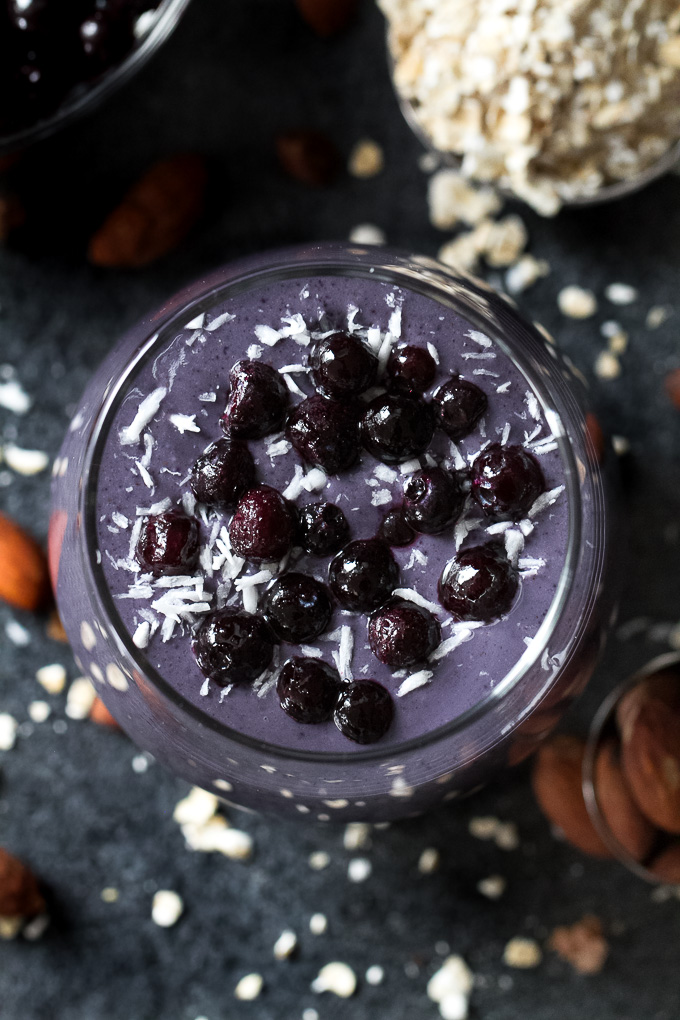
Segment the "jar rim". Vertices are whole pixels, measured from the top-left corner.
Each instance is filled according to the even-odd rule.
[[[321,762],[368,761],[383,758],[386,750],[381,745],[344,752],[303,751],[268,743],[231,729],[184,697],[148,662],[143,650],[137,648],[121,619],[97,557],[97,492],[101,455],[115,414],[128,389],[129,381],[185,323],[230,296],[264,283],[307,276],[342,275],[382,280],[434,299],[490,335],[527,381],[536,396],[558,444],[564,472],[569,522],[565,556],[555,593],[533,640],[507,674],[482,698],[458,717],[438,728],[390,747],[389,755],[406,753],[459,733],[500,705],[540,660],[573,590],[582,538],[582,518],[578,464],[560,413],[555,410],[552,389],[545,374],[532,369],[529,357],[502,334],[511,322],[544,350],[545,338],[485,282],[454,273],[435,260],[390,249],[330,243],[279,249],[233,262],[187,290],[187,300],[172,306],[159,327],[159,313],[147,319],[151,335],[141,342],[111,386],[91,427],[83,464],[81,499],[86,552],[86,565],[121,648],[152,686],[179,709],[234,742],[256,748],[276,757]],[[527,703],[525,712],[517,717],[513,730],[556,681],[557,673],[546,674],[546,683]]]

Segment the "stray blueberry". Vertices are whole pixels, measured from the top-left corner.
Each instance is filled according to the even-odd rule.
[[[329,582],[332,593],[340,604],[345,608],[364,612],[376,609],[387,600],[399,581],[399,568],[387,544],[379,538],[350,542],[331,562],[329,568]]]
[[[396,508],[387,512],[379,527],[377,537],[383,540],[392,547],[402,547],[410,545],[415,539],[416,533],[407,520],[403,509]]]
[[[313,350],[310,360],[313,381],[318,391],[326,397],[340,400],[360,394],[372,385],[377,375],[377,360],[371,352],[359,339],[342,332],[337,332],[318,341]]]
[[[332,603],[326,586],[315,578],[301,573],[292,572],[283,575],[267,590],[262,606],[263,613],[271,629],[279,640],[294,643],[307,642],[314,639],[326,629],[330,620],[332,611]]]
[[[245,443],[237,440],[221,439],[211,445],[196,461],[191,472],[190,483],[193,493],[199,501],[209,506],[221,509],[233,509],[242,495],[254,485],[256,473],[253,458]]]
[[[407,521],[417,532],[427,534],[437,534],[453,523],[461,515],[465,502],[465,495],[456,477],[440,467],[428,467],[409,476],[403,485],[404,497],[404,514]]]
[[[315,658],[290,658],[281,669],[277,683],[277,692],[282,709],[295,720],[301,723],[314,724],[325,722],[331,718],[340,690],[340,675],[326,663]]]
[[[486,393],[473,383],[455,375],[437,389],[433,396],[433,404],[436,410],[439,427],[453,440],[461,439],[470,433],[487,409],[488,403]]]
[[[441,641],[440,625],[434,616],[426,609],[406,600],[398,599],[372,614],[368,627],[369,644],[375,656],[383,663],[393,669],[399,669],[425,662]]]
[[[204,616],[193,638],[192,645],[199,667],[205,676],[222,686],[232,683],[239,684],[254,682],[268,667],[272,660],[274,641],[267,625],[261,618],[233,608],[226,607]]]
[[[230,392],[226,409],[221,419],[221,425],[226,435],[241,439],[259,439],[282,428],[288,407],[289,392],[281,375],[268,364],[258,361],[242,360],[233,365],[230,374]]]
[[[263,485],[258,488],[249,490],[240,500],[229,527],[229,535],[233,551],[251,561],[277,561],[282,559],[292,546],[297,524],[293,508],[278,490],[269,486]]]
[[[354,406],[315,395],[304,400],[290,412],[286,425],[286,437],[297,451],[307,462],[320,467],[329,474],[342,472],[352,467],[358,458],[360,449],[358,418],[358,413]]]
[[[394,705],[390,694],[382,685],[370,679],[354,680],[343,686],[334,714],[334,722],[343,735],[360,744],[374,743],[385,735],[391,724],[394,713]]]
[[[361,431],[363,444],[369,453],[385,463],[401,463],[419,456],[425,452],[431,441],[434,431],[434,414],[429,404],[413,397],[396,394],[385,394],[374,398],[368,405],[363,417]]]
[[[518,519],[526,514],[540,494],[545,490],[545,480],[540,466],[533,456],[522,446],[503,446],[498,443],[493,443],[480,452],[473,463],[471,471],[472,495],[486,514],[501,519]]]
[[[407,345],[391,351],[386,367],[387,385],[391,391],[406,394],[420,395],[431,386],[434,381],[436,373],[436,363],[429,351],[424,348],[413,345]]]
[[[518,588],[518,574],[508,560],[502,543],[496,541],[466,549],[447,564],[440,578],[438,591],[441,604],[458,620],[488,622],[509,612]]]
[[[302,547],[310,554],[323,557],[335,554],[349,539],[350,531],[348,523],[341,509],[335,504],[328,502],[305,505],[299,512],[299,536]]]
[[[199,527],[195,519],[186,516],[181,510],[172,510],[161,514],[147,517],[144,521],[136,547],[136,558],[144,569],[150,571],[156,576],[190,574],[198,566],[199,548]]]

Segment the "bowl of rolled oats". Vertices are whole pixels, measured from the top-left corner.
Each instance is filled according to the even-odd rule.
[[[563,205],[587,204],[617,198],[642,187],[673,168],[680,159],[680,8],[675,0],[383,0],[377,0],[388,21],[388,43],[394,86],[407,121],[426,145],[469,180],[489,185],[523,200],[544,216],[555,215]]]

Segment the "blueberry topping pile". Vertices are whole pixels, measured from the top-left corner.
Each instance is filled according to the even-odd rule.
[[[191,574],[198,565],[199,549],[199,530],[197,522],[178,510],[172,510],[164,513],[147,517],[144,522],[136,548],[136,556],[143,569],[150,571],[154,576]]]
[[[502,544],[494,541],[462,551],[445,567],[439,582],[439,597],[442,604],[456,619],[488,622],[507,613],[511,607],[518,588],[518,574],[509,561]]]
[[[71,92],[79,85],[91,82],[123,60],[136,47],[135,25],[140,15],[157,7],[160,0],[5,0],[0,6],[0,135],[7,135],[23,129],[54,113]]]
[[[481,452],[474,461],[471,474],[472,494],[484,512],[494,518],[515,520],[525,516],[538,497],[545,490],[545,482],[541,468],[532,454],[520,446],[504,447],[494,442]]]
[[[191,517],[192,495],[186,493],[182,507],[145,517],[134,552],[140,565],[150,575],[192,575],[201,565],[216,581],[218,609],[203,614],[193,633],[193,648],[200,670],[218,685],[263,683],[280,654],[286,661],[277,673],[276,688],[282,710],[301,725],[333,721],[343,735],[362,745],[379,740],[389,730],[394,714],[393,696],[385,686],[370,678],[351,679],[352,648],[358,632],[342,616],[366,614],[368,645],[376,660],[393,672],[415,670],[406,694],[430,676],[443,636],[437,608],[415,589],[400,588],[400,567],[391,549],[414,547],[403,555],[403,570],[428,564],[420,536],[435,536],[447,561],[438,583],[438,602],[457,621],[492,622],[510,612],[519,587],[518,551],[531,527],[498,537],[526,515],[546,486],[539,462],[523,445],[506,446],[510,424],[503,430],[503,444],[488,439],[469,467],[456,446],[449,460],[440,451],[471,433],[487,410],[487,394],[475,384],[454,374],[434,390],[439,363],[426,348],[404,343],[385,357],[355,333],[337,331],[318,333],[302,365],[289,365],[284,372],[303,373],[316,390],[290,406],[298,384],[286,385],[283,372],[262,360],[240,360],[231,368],[227,404],[219,423],[225,433],[198,457],[190,473],[190,488],[199,506]],[[345,514],[335,501],[304,501],[330,483],[327,476],[348,472],[361,459],[367,466],[365,478],[373,507],[381,507],[382,520],[373,536],[362,523],[363,515]],[[249,442],[263,439],[270,458],[294,451],[295,476],[282,492],[259,475]],[[465,526],[480,527],[479,510],[496,525],[488,542],[467,546]],[[334,669],[311,641],[338,641]],[[219,584],[218,571],[224,566],[237,592]],[[462,537],[457,522],[474,506],[478,517],[463,520]],[[210,547],[201,551],[200,538],[210,531]],[[226,527],[218,519],[225,511],[234,512]],[[239,577],[245,561],[255,573]],[[401,477],[401,500],[392,501]],[[240,591],[244,609],[232,605]],[[352,497],[336,489],[336,501]]]

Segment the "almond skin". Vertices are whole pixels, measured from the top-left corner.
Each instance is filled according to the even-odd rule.
[[[627,784],[639,808],[648,819],[661,829],[674,833],[680,833],[680,680],[673,674],[667,671],[642,681],[625,696],[617,712],[621,736],[621,764]]]
[[[654,860],[649,867],[649,870],[662,882],[675,885],[680,885],[680,842],[676,842],[664,849]]]
[[[345,29],[354,18],[358,5],[358,0],[296,0],[296,6],[301,16],[313,31],[322,38],[327,38]]]
[[[49,597],[50,587],[46,557],[39,545],[21,527],[0,513],[0,599],[19,609],[35,611],[45,605]]]
[[[597,799],[602,816],[612,834],[625,850],[637,861],[643,861],[651,851],[657,831],[639,809],[628,788],[621,768],[616,740],[611,739],[604,743],[598,752],[595,762],[594,780]]]
[[[118,723],[100,698],[95,698],[89,714],[89,718],[96,723],[100,725],[116,729],[120,729]]]
[[[39,890],[36,879],[27,867],[15,857],[0,847],[0,918],[29,918],[45,912],[45,902]]]
[[[584,852],[596,857],[609,858],[612,854],[602,840],[594,827],[587,810],[582,791],[582,764],[586,741],[572,735],[559,734],[541,746],[537,754],[532,777],[533,790],[538,803],[546,818],[562,831],[567,841]]]

